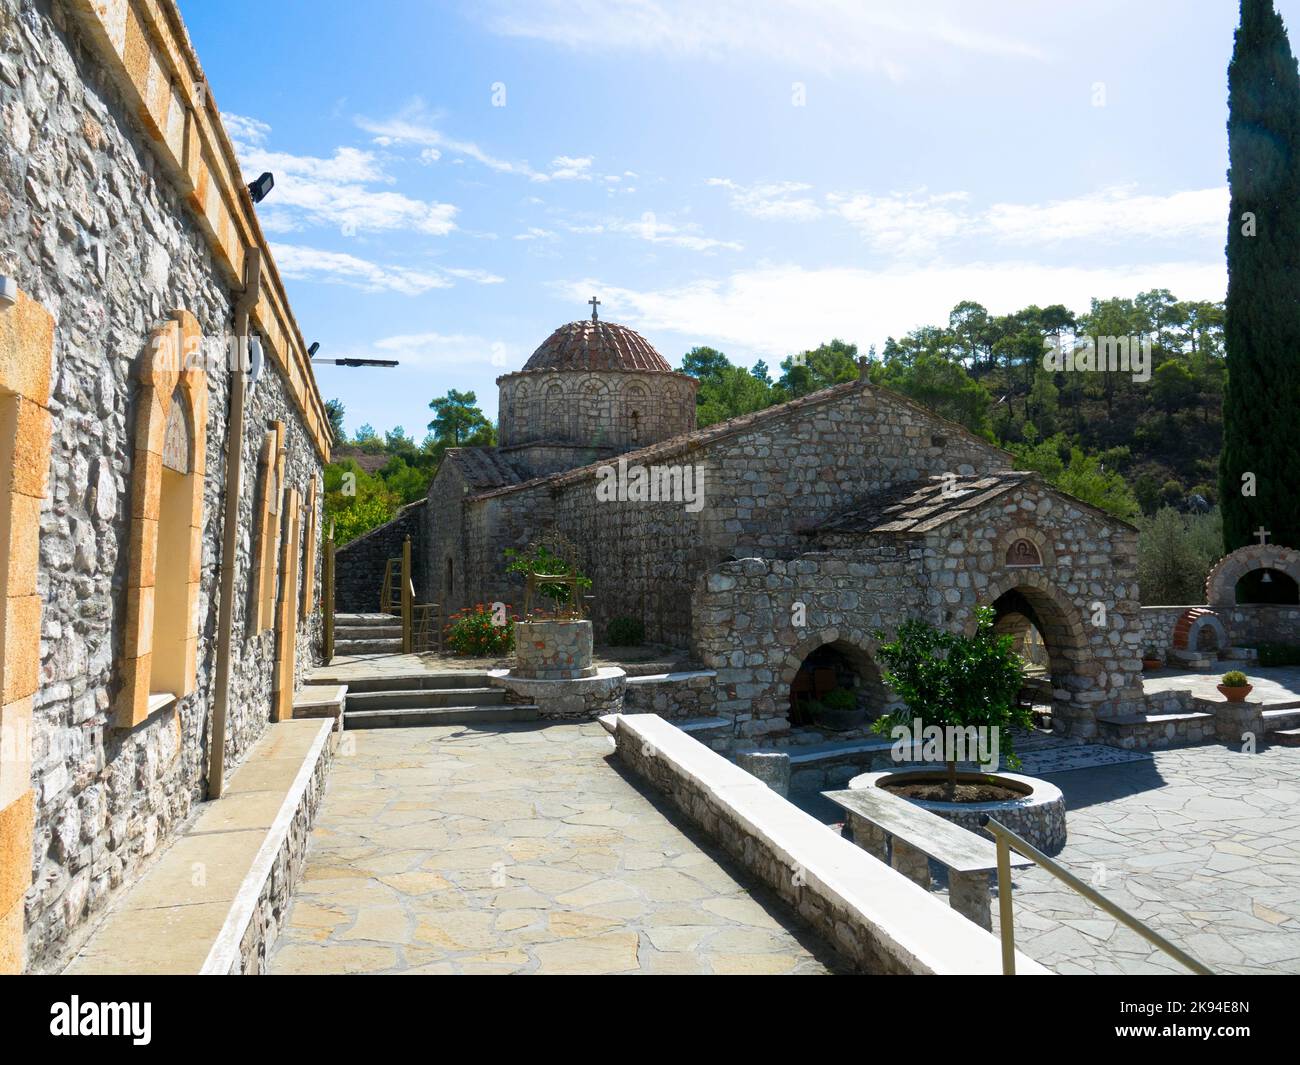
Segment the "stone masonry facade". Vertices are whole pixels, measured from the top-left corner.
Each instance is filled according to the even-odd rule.
[[[33,706],[31,876],[25,907],[27,968],[53,966],[71,937],[179,826],[205,791],[215,673],[222,534],[226,521],[237,521],[236,590],[251,586],[259,451],[269,424],[285,424],[285,488],[318,505],[302,529],[321,529],[320,492],[311,490],[328,449],[318,397],[296,361],[299,339],[273,273],[264,276],[264,303],[254,311],[270,357],[245,406],[242,494],[232,507],[224,497],[230,388],[224,345],[234,318],[243,246],[227,219],[214,237],[209,223],[239,209],[213,203],[200,215],[167,162],[174,122],[157,129],[124,90],[136,84],[129,61],[110,55],[98,14],[75,0],[0,0],[0,274],[11,277],[55,319],[49,411],[53,418],[48,490],[39,518],[40,676]],[[198,647],[194,691],[152,713],[129,732],[115,727],[114,704],[123,683],[123,634],[129,610],[125,585],[133,542],[132,485],[141,468],[135,441],[140,416],[138,370],[149,334],[181,309],[195,316],[209,362],[197,617]],[[247,595],[236,594],[225,758],[234,765],[268,725],[276,654],[275,631],[251,632]],[[318,659],[322,619],[317,612],[297,619],[296,678]],[[300,587],[283,592],[303,602],[304,584],[320,585],[320,556],[300,542]],[[199,143],[215,113],[179,109],[169,102]],[[203,189],[222,191],[202,155],[186,162]],[[158,34],[174,26],[171,4],[163,4]],[[128,4],[128,38],[141,16]],[[301,573],[306,558],[315,558],[312,573]]]

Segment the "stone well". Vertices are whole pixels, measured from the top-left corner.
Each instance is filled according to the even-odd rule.
[[[987,839],[992,839],[980,824],[984,815],[996,820],[1041,850],[1051,854],[1064,847],[1066,840],[1066,810],[1064,797],[1060,789],[1045,780],[1008,772],[990,774],[958,772],[958,779],[992,777],[999,783],[1025,794],[1020,799],[981,803],[953,803],[922,800],[907,800]],[[930,765],[924,769],[896,770],[860,774],[849,781],[849,789],[877,788],[884,779],[897,782],[902,778],[920,775],[933,776],[943,771]]]
[[[507,689],[509,701],[537,706],[539,715],[544,718],[591,718],[622,711],[626,672],[618,667],[597,667],[593,665],[593,631],[591,621],[576,619],[531,619],[515,623],[515,665],[509,670],[498,670],[489,672],[490,684]]]
[[[593,627],[591,621],[575,619],[531,619],[515,623],[515,664],[510,671],[511,676],[543,680],[569,680],[594,676],[596,671],[592,664],[593,652]]]

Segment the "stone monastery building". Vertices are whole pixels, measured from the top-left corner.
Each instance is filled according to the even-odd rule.
[[[319,656],[319,542],[322,464],[329,454],[328,422],[306,352],[215,103],[173,0],[0,0],[0,648],[0,972],[46,969],[188,815],[192,803],[220,794],[223,772],[237,763],[271,722],[290,716],[294,684]]]
[[[945,627],[971,627],[978,605],[995,606],[1002,630],[1020,634],[1035,625],[1050,657],[1056,728],[1083,737],[1095,736],[1097,716],[1138,711],[1142,701],[1135,529],[1010,467],[1010,455],[903,397],[861,378],[705,429],[694,428],[694,379],[677,372],[641,335],[594,316],[557,328],[518,372],[501,376],[499,446],[450,450],[424,502],[340,554],[378,588],[365,556],[392,554],[395,537],[410,535],[417,548],[424,598],[448,612],[484,601],[522,605],[519,579],[506,577],[504,551],[552,538],[575,545],[577,567],[593,580],[591,610],[599,642],[610,619],[641,619],[648,639],[681,649],[692,662],[717,675],[702,703],[667,708],[736,718],[738,735],[759,736],[791,727],[791,685],[810,663],[844,672],[869,710],[886,705],[871,633],[915,616]],[[701,498],[646,499],[629,488],[637,467],[655,484],[692,486]],[[611,480],[628,490],[610,493]]]

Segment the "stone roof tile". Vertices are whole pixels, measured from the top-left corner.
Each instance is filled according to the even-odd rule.
[[[605,321],[579,320],[559,327],[536,350],[525,365],[522,371],[551,370],[606,371],[612,370],[672,372],[672,367],[641,335],[628,327]]]

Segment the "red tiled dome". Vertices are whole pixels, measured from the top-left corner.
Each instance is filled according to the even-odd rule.
[[[523,368],[524,371],[551,370],[605,371],[610,370],[672,372],[672,367],[641,335],[629,328],[614,323],[588,320],[574,321],[558,328],[535,351]]]

